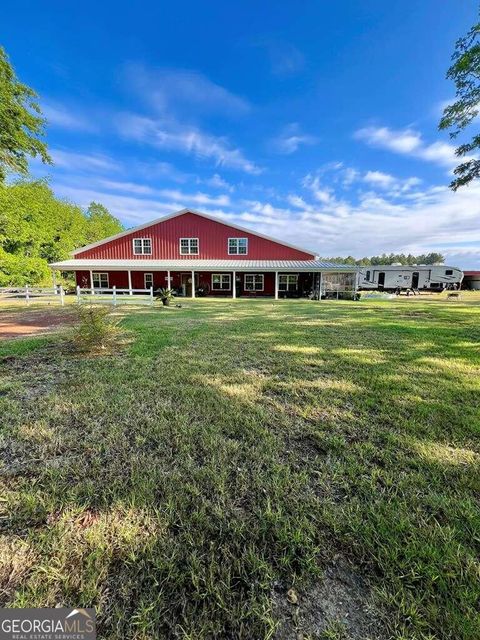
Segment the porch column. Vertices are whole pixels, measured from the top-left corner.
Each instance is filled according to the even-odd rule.
[[[323,280],[322,276],[323,276],[322,272],[320,272],[319,285],[319,301],[323,300],[322,299],[322,288]]]
[[[278,275],[278,271],[276,271],[275,274],[275,299],[278,300],[278,279],[279,281]]]
[[[167,272],[167,289],[170,289],[171,287],[170,282],[171,284],[170,271],[169,269]]]
[[[236,273],[237,272],[233,271],[233,275],[232,290],[232,298],[235,299],[236,299]]]
[[[129,295],[133,295],[132,286],[131,270],[128,270],[128,281]]]
[[[192,282],[191,295],[192,298],[195,298],[195,282],[194,271],[192,270],[191,274],[192,278]]]
[[[90,283],[91,293],[93,296],[94,292],[93,276],[93,272],[91,269],[90,271]]]

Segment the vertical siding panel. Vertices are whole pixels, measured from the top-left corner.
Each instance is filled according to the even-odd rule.
[[[229,226],[225,223],[207,219],[193,213],[188,212],[184,214],[122,237],[86,251],[76,254],[75,258],[120,259],[183,259],[187,261],[191,258],[204,259],[267,260],[310,260],[314,258],[314,254],[305,252],[282,245],[281,243],[261,238],[252,233],[240,231]],[[229,256],[228,251],[228,237],[248,237],[248,256]],[[180,237],[199,237],[199,256],[184,256],[179,253],[179,241]],[[148,237],[152,239],[152,256],[137,256],[133,254],[132,239],[135,237]]]

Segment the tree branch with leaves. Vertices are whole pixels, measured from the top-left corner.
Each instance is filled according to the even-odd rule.
[[[480,22],[471,28],[467,35],[458,40],[452,58],[452,64],[447,73],[447,78],[455,83],[456,91],[456,101],[445,108],[439,126],[440,131],[451,129],[450,137],[454,139],[469,125],[476,119],[479,113],[480,101]],[[456,150],[456,155],[464,160],[454,170],[455,178],[450,185],[454,191],[480,177],[480,159],[470,155],[480,149],[480,134],[475,134],[471,140],[458,146]]]
[[[28,157],[39,157],[45,163],[51,163],[46,144],[42,139],[44,132],[45,120],[42,115],[41,110],[36,100],[37,96],[34,90],[19,81],[4,49],[0,46],[0,181],[4,180],[8,171],[24,175],[28,174]]]

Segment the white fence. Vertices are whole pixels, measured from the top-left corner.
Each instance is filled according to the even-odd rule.
[[[153,305],[154,302],[153,287],[145,289],[123,289],[114,287],[112,288],[83,288],[77,285],[76,292],[77,302],[99,303],[110,304],[116,306],[120,304]]]
[[[64,305],[65,292],[62,286],[48,287],[32,287],[28,285],[24,287],[8,287],[0,288],[0,302],[24,302],[28,304],[31,302],[39,303],[56,304]]]
[[[120,304],[153,305],[154,301],[153,287],[145,289],[119,289],[114,286],[113,288],[83,288],[76,286],[76,299],[78,303],[100,303],[109,304],[116,306]],[[21,302],[26,304],[35,303],[58,304],[64,307],[66,294],[62,286],[48,287],[32,287],[28,285],[24,287],[10,287],[0,288],[0,302]]]

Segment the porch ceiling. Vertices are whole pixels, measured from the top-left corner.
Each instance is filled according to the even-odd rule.
[[[152,270],[165,271],[204,271],[218,270],[229,271],[285,271],[308,272],[322,271],[341,272],[355,272],[359,269],[354,265],[348,265],[317,261],[293,261],[277,260],[273,261],[253,260],[204,260],[198,259],[164,260],[143,259],[127,260],[85,259],[73,259],[49,264],[52,269],[64,271],[86,270],[99,269],[115,271],[131,270],[146,271]]]

